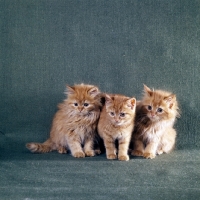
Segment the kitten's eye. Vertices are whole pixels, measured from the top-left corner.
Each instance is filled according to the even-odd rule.
[[[148,110],[152,110],[152,106],[148,105],[147,109],[148,107]]]
[[[90,105],[88,103],[84,103],[85,108],[86,107]]]
[[[158,112],[160,113],[164,110],[162,108],[158,108],[157,111]]]
[[[113,116],[114,116],[114,112],[110,112],[110,115]]]
[[[125,113],[120,113],[120,117],[125,117]]]
[[[78,103],[74,103],[74,106],[78,106]]]

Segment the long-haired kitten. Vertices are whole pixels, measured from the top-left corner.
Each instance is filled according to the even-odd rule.
[[[91,156],[95,156],[94,145],[94,141],[97,134],[96,129],[98,120],[100,115],[101,103],[101,97],[99,89],[95,86],[91,85],[80,84],[72,86],[67,86],[67,97],[62,103],[58,105],[58,110],[54,117],[50,134],[50,138],[42,144],[38,143],[29,143],[25,146],[32,152],[40,153],[44,153],[56,150],[60,153],[66,153],[68,149],[71,151],[72,156],[79,158],[80,157]]]
[[[133,134],[132,140],[133,144],[133,148],[132,155],[137,156],[141,156],[152,159],[157,155],[155,154],[169,153],[173,149],[175,144],[176,132],[173,126],[176,118],[179,117],[179,112],[178,104],[176,99],[176,95],[169,92],[164,91],[160,90],[152,90],[144,85],[144,96],[142,100],[137,104],[136,111],[136,115],[135,128]]]
[[[128,148],[130,143],[132,132],[134,127],[134,123],[136,103],[136,99],[120,95],[110,95],[106,94],[105,97],[105,104],[101,113],[98,125],[98,132],[101,138],[103,139],[106,150],[106,153],[107,159],[116,159],[118,153],[118,159],[121,160],[128,161],[129,159],[128,152]],[[117,140],[118,142],[118,150],[117,150],[115,145]]]

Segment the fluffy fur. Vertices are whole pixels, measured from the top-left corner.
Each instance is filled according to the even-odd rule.
[[[101,113],[98,125],[98,132],[101,138],[103,139],[106,150],[106,153],[107,159],[116,159],[117,157],[117,151],[118,153],[118,159],[126,161],[129,160],[128,152],[128,148],[129,146],[132,133],[134,127],[134,123],[136,103],[136,99],[120,95],[105,95],[105,105]],[[118,141],[118,151],[116,148],[115,141]]]
[[[64,102],[58,105],[58,110],[53,120],[52,127],[50,133],[50,138],[42,144],[38,143],[29,143],[25,146],[32,152],[40,153],[44,153],[56,150],[60,153],[67,153],[67,150],[70,149],[72,155],[77,158],[81,157],[90,156],[94,156],[95,152],[93,147],[95,138],[97,133],[96,132],[97,123],[100,115],[101,103],[101,97],[99,89],[96,86],[80,84],[81,85],[67,86],[67,91],[66,93],[68,97],[64,101]]]
[[[153,91],[144,85],[144,96],[142,100],[138,104],[136,110],[136,116],[135,127],[132,139],[134,148],[131,155],[137,156],[141,156],[152,159],[157,155],[155,154],[169,153],[173,149],[175,144],[176,132],[173,127],[175,120],[179,115],[179,111],[178,104],[176,99],[176,95],[166,91],[158,90]]]

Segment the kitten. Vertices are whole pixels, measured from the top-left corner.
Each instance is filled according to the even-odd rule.
[[[173,127],[176,117],[179,117],[179,110],[178,105],[175,94],[160,90],[153,91],[144,85],[144,98],[140,101],[136,107],[136,116],[135,127],[132,138],[133,142],[134,150],[132,151],[132,155],[137,156],[142,156],[146,158],[151,158],[149,159],[155,158],[156,154],[169,153],[173,149],[175,144],[176,132]]]
[[[105,97],[105,104],[101,113],[98,125],[98,132],[101,138],[103,139],[106,150],[106,153],[107,159],[116,159],[117,157],[117,150],[115,146],[115,142],[118,141],[118,159],[121,160],[128,161],[129,159],[128,152],[128,148],[130,143],[132,132],[134,127],[134,123],[136,103],[136,99],[120,95],[110,95],[106,94]]]
[[[67,153],[67,150],[70,149],[72,156],[77,157],[94,156],[95,152],[93,148],[95,138],[97,134],[96,129],[98,120],[100,115],[101,103],[101,97],[99,89],[95,86],[91,85],[78,84],[80,85],[67,86],[67,91],[66,93],[68,97],[62,103],[58,105],[58,110],[53,120],[52,127],[50,133],[50,138],[42,144],[38,143],[29,143],[25,146],[32,152],[40,153],[44,153],[56,150],[60,153]]]

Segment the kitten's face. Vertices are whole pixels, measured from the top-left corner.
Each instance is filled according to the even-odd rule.
[[[175,95],[162,91],[156,90],[158,91],[152,91],[146,86],[144,87],[145,95],[143,99],[143,104],[147,117],[153,122],[169,119],[171,115],[170,115],[173,111],[176,98]]]
[[[115,126],[122,126],[126,124],[126,123],[130,123],[131,119],[132,121],[135,114],[135,106],[136,102],[135,98],[131,98],[114,95],[116,96],[112,97],[111,97],[107,95],[106,100],[106,110],[109,121]]]
[[[68,92],[67,90],[68,98],[68,102],[70,106],[73,111],[73,113],[77,115],[81,115],[85,116],[86,115],[90,115],[93,110],[100,106],[100,105],[97,99],[96,98],[97,96],[100,92],[97,87],[89,85],[84,85],[80,84],[82,85],[77,85],[73,87],[69,87],[68,85]]]
[[[91,102],[85,99],[80,100],[77,98],[75,98],[71,104],[71,105],[76,113],[76,114],[81,115],[87,115],[94,109],[94,105],[93,102]]]
[[[163,102],[154,102],[153,99],[149,99],[149,101],[147,100],[145,101],[145,105],[146,113],[147,117],[152,121],[159,121],[167,117],[166,114],[166,113],[168,110],[166,106]]]

